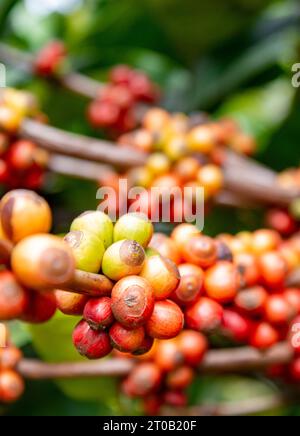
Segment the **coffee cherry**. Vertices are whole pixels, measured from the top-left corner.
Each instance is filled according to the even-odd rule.
[[[6,194],[2,199],[0,203],[0,220],[3,231],[6,237],[15,243],[28,236],[38,233],[46,233],[50,230],[52,219],[50,208],[45,200],[34,192],[25,190],[14,190]]]
[[[241,311],[247,314],[252,315],[260,315],[263,313],[266,301],[267,301],[268,295],[267,291],[263,287],[259,286],[254,286],[254,287],[243,290],[238,293],[235,298],[234,302],[236,307]]]
[[[181,278],[178,286],[173,294],[173,298],[180,304],[184,305],[193,304],[200,295],[202,293],[204,280],[204,274],[201,268],[193,265],[183,264],[178,267]]]
[[[102,262],[102,270],[105,275],[111,279],[117,281],[124,277],[131,275],[136,275],[140,273],[144,264],[145,258],[145,253],[143,248],[136,241],[126,240],[122,240],[117,242],[116,242],[107,249],[104,254]]]
[[[170,161],[166,155],[162,153],[152,153],[149,157],[147,161],[147,169],[149,170],[153,177],[158,177],[167,174],[170,170],[171,168]]]
[[[162,109],[158,108],[153,108],[149,110],[148,110],[143,119],[142,123],[144,128],[152,132],[159,132],[163,130],[165,126],[167,126],[170,120],[170,116],[169,113]]]
[[[112,346],[118,350],[125,353],[132,353],[138,350],[141,346],[143,342],[145,335],[145,331],[143,327],[139,327],[131,330],[127,329],[120,324],[116,322],[112,326],[109,331],[109,334]]]
[[[174,168],[174,173],[177,175],[183,184],[196,180],[200,165],[197,159],[193,157],[186,157],[184,158],[179,160],[176,164]]]
[[[40,294],[37,292],[30,291],[29,304],[23,312],[20,318],[23,321],[34,324],[38,324],[46,322],[53,317],[56,311],[57,306],[56,301],[54,294],[50,293],[44,294]]]
[[[87,231],[93,234],[99,238],[104,243],[104,247],[107,248],[112,244],[113,240],[113,224],[110,218],[104,213],[100,211],[89,211],[82,214],[75,219],[72,223],[70,229],[72,231]]]
[[[231,250],[228,246],[228,245],[221,241],[217,240],[214,242],[216,243],[217,255],[217,260],[222,261],[227,261],[232,262],[233,260],[233,255]]]
[[[143,409],[145,414],[149,416],[157,416],[159,413],[160,408],[163,402],[163,399],[158,395],[150,395],[143,399]]]
[[[250,344],[254,347],[260,349],[264,349],[269,348],[277,343],[279,339],[279,336],[276,330],[269,324],[265,322],[261,322],[255,327],[250,337]]]
[[[182,248],[182,255],[185,261],[196,265],[205,268],[212,266],[216,262],[217,256],[217,252],[216,245],[213,239],[209,237],[205,236],[197,236],[190,239],[186,242]]]
[[[19,281],[24,285],[30,288],[39,290],[53,288],[58,288],[73,277],[75,270],[75,261],[71,250],[63,240],[55,236],[42,234],[28,237],[24,239],[15,246],[12,255],[12,268]]]
[[[293,218],[287,211],[278,209],[272,209],[267,213],[266,220],[267,225],[279,233],[284,236],[288,236],[292,234],[296,231],[297,227],[296,221]]]
[[[239,253],[234,256],[234,262],[236,265],[241,276],[242,284],[246,287],[255,286],[253,285],[257,284],[260,278],[260,273],[258,264],[256,256],[250,253]]]
[[[284,325],[288,324],[291,320],[297,313],[285,298],[283,295],[279,294],[269,295],[265,305],[265,314],[266,320],[272,324],[277,325]]]
[[[278,252],[275,251],[271,252],[267,252],[261,255],[259,259],[259,265],[260,273],[262,277],[264,283],[268,286],[272,288],[281,287],[284,283],[284,281],[288,271],[288,267],[286,262],[282,256]]]
[[[243,343],[247,342],[251,332],[251,323],[244,317],[235,311],[226,309],[223,314],[223,318],[221,330],[223,335],[234,341],[239,343]]]
[[[114,242],[126,239],[133,240],[139,243],[142,247],[146,248],[151,239],[153,234],[153,226],[151,222],[147,217],[142,214],[138,213],[131,213],[123,216],[119,219],[115,225],[114,230]]]
[[[300,290],[297,288],[289,288],[284,291],[283,295],[285,299],[288,303],[296,312],[298,315],[300,312]]]
[[[212,129],[208,126],[203,125],[203,126],[194,127],[189,133],[187,137],[187,141],[189,150],[193,152],[198,152],[202,153],[207,154],[211,153],[216,144],[214,134]]]
[[[147,354],[147,356],[152,349],[154,344],[154,339],[147,336],[145,336],[143,341],[142,343],[137,350],[132,353],[135,356],[142,356]]]
[[[142,271],[140,272],[140,276],[147,280],[150,284],[153,290],[155,299],[160,300],[168,298],[177,287],[179,283],[180,278],[178,269],[176,265],[170,260],[159,255],[146,258]]]
[[[23,393],[25,388],[23,379],[14,370],[10,369],[5,369],[0,371],[0,402],[7,404],[12,403],[19,399]]]
[[[114,317],[112,312],[111,303],[111,298],[107,297],[103,297],[99,298],[93,298],[89,300],[86,304],[84,308],[83,315],[85,319],[92,329],[97,330],[101,330],[106,328],[112,325],[114,321]]]
[[[204,188],[206,197],[212,196],[218,193],[221,189],[223,185],[223,175],[222,171],[218,166],[211,164],[206,165],[199,169],[197,176],[197,180],[200,185]]]
[[[19,128],[22,121],[22,114],[18,111],[6,104],[1,104],[0,109],[0,128],[7,132],[11,134],[14,134]]]
[[[81,320],[74,329],[73,334],[73,343],[79,353],[89,359],[98,359],[103,357],[109,354],[112,349],[109,336],[106,332],[98,331],[93,330],[85,320]]]
[[[204,284],[207,295],[211,298],[219,302],[225,303],[233,300],[237,293],[240,287],[240,276],[236,267],[236,266],[226,261],[221,261],[214,266],[209,269],[206,273]]]
[[[252,236],[252,249],[254,253],[258,255],[267,252],[274,250],[276,250],[279,244],[281,239],[279,235],[276,231],[267,229],[262,229],[255,231]]]
[[[0,373],[2,369],[14,369],[22,358],[22,353],[19,348],[9,345],[8,347],[4,348],[0,348]],[[0,396],[1,398],[1,393]]]
[[[166,383],[167,387],[171,389],[172,390],[181,390],[185,389],[189,386],[190,386],[195,376],[193,369],[188,366],[183,366],[179,368],[178,368],[167,374]]]
[[[23,289],[14,276],[11,272],[7,271],[0,271],[0,320],[9,320],[17,318],[24,312],[29,303],[29,296],[27,291]]]
[[[184,364],[185,360],[184,361],[184,356],[178,345],[177,338],[173,338],[175,339],[164,341],[159,341],[157,344],[154,357],[154,360],[161,370],[167,373],[175,369]]]
[[[85,271],[93,273],[98,273],[101,267],[103,257],[105,250],[103,242],[98,237],[93,234],[89,232],[77,231],[70,231],[64,238],[64,240],[72,250],[76,263],[76,268]]]
[[[63,43],[59,41],[52,41],[45,46],[38,54],[35,61],[35,65],[34,65],[36,73],[42,76],[50,76],[56,73],[59,66],[66,55],[66,49]]]
[[[187,396],[184,392],[175,390],[171,390],[164,393],[164,400],[167,405],[174,407],[184,407],[186,406],[188,401]]]
[[[154,234],[149,244],[149,247],[154,249],[162,256],[171,260],[176,264],[178,265],[180,263],[181,257],[179,249],[177,245],[172,239],[161,233],[154,233]]]
[[[193,367],[198,365],[203,359],[208,347],[208,343],[206,338],[202,333],[191,330],[185,330],[181,332],[178,338],[178,348],[184,357],[184,362],[188,365]]]
[[[175,337],[179,334],[183,327],[184,319],[183,314],[180,308],[173,302],[169,300],[159,301],[155,303],[153,312],[150,318],[146,324],[146,331],[149,336],[153,338],[162,339],[170,339]]]
[[[115,319],[125,327],[129,329],[135,328],[144,325],[151,315],[154,308],[154,295],[153,288],[147,280],[138,276],[130,276],[120,280],[113,288],[111,296],[111,308]]]
[[[223,310],[222,306],[215,301],[205,297],[201,297],[195,304],[187,308],[185,315],[186,323],[187,327],[201,332],[209,333],[216,330],[221,325],[223,314]]]
[[[12,168],[13,168],[17,171],[23,171],[30,170],[34,164],[35,160],[36,144],[31,141],[27,140],[18,140],[11,144],[8,153],[7,152],[6,160]]]
[[[300,382],[300,357],[298,357],[293,360],[293,362],[289,365],[288,369],[290,377],[291,375],[292,380],[298,383]]]
[[[61,312],[67,315],[79,316],[83,314],[84,307],[88,300],[88,297],[85,295],[75,293],[61,290],[56,290],[54,291],[57,307]]]
[[[132,388],[132,393],[137,397],[143,397],[150,394],[155,393],[159,389],[162,379],[162,375],[161,371],[157,365],[151,362],[144,362],[137,365],[133,370],[129,376],[128,380]]]

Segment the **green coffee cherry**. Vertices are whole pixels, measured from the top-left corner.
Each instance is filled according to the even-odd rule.
[[[104,243],[93,233],[76,230],[70,232],[65,236],[64,240],[72,249],[76,262],[76,267],[81,270],[93,273],[97,273],[100,271],[102,260],[105,250]]]
[[[103,241],[105,249],[107,248],[112,244],[113,240],[113,224],[110,218],[104,213],[100,211],[89,211],[82,214],[78,217],[72,222],[70,230],[73,231],[79,231],[88,232],[93,234]]]
[[[114,230],[114,242],[125,239],[135,240],[142,246],[146,248],[151,239],[153,234],[153,225],[144,214],[140,213],[130,213],[125,215],[124,215],[119,219],[115,225]]]
[[[131,275],[138,275],[142,269],[145,259],[145,253],[143,247],[135,241],[129,240],[123,240],[117,242],[113,244],[108,248],[104,254],[102,262],[102,272],[109,278],[115,281],[117,281],[124,277]]]

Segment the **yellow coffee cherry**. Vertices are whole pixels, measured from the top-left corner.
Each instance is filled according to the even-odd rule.
[[[200,185],[203,186],[207,194],[210,196],[214,195],[219,192],[223,185],[223,174],[221,169],[217,166],[212,164],[208,164],[199,169],[197,179]]]

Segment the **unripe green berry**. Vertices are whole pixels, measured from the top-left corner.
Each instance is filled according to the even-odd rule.
[[[142,246],[146,248],[151,239],[153,234],[153,226],[151,222],[144,214],[140,213],[131,213],[124,215],[119,219],[115,225],[114,230],[114,242],[125,239],[135,240]]]
[[[113,244],[108,248],[104,254],[102,262],[102,272],[109,278],[115,281],[119,280],[124,277],[131,275],[138,275],[142,269],[145,259],[145,253],[143,247],[135,241],[129,240],[123,240],[117,242]]]
[[[95,234],[85,231],[71,231],[65,236],[64,240],[71,248],[73,252],[76,262],[76,268],[85,271],[93,273],[98,273],[100,270],[103,256],[105,251],[104,244]]]
[[[72,222],[70,230],[73,231],[87,231],[93,234],[103,241],[105,249],[107,248],[112,244],[113,240],[113,224],[109,216],[104,213],[100,211],[87,211],[79,216]]]

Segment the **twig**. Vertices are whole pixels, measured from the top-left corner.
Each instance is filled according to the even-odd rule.
[[[240,372],[246,372],[254,370],[262,370],[271,365],[276,364],[285,364],[290,362],[293,356],[292,348],[286,343],[282,343],[265,352],[248,347],[243,347],[234,349],[216,350],[209,351],[204,360],[199,367],[199,371],[207,373]],[[134,359],[111,358],[106,360],[80,362],[50,363],[45,363],[40,361],[28,359],[23,359],[18,366],[18,370],[24,377],[37,379],[52,378],[62,378],[91,377],[107,375],[124,376],[129,373],[136,363]]]
[[[78,270],[76,270],[74,275],[72,279],[65,283],[59,285],[60,289],[67,290],[71,292],[84,294],[93,297],[106,296],[110,295],[111,291],[113,287],[113,283],[105,276],[100,274],[95,274]]]

